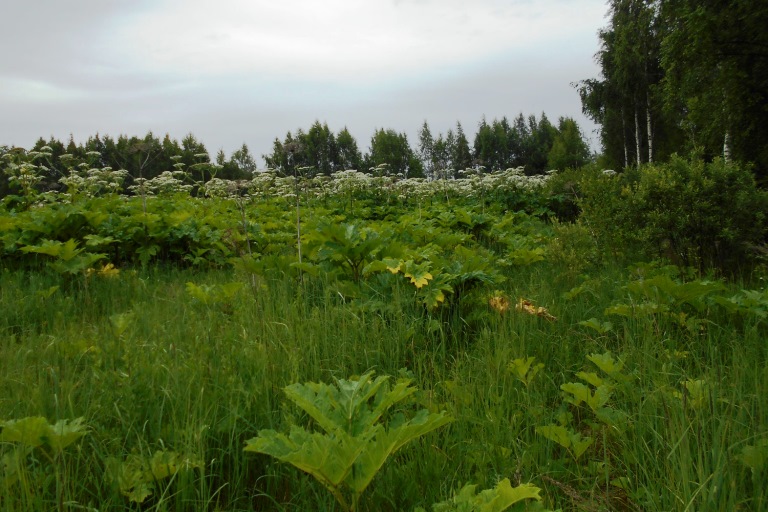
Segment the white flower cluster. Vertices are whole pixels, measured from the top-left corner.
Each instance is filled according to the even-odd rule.
[[[490,190],[527,190],[532,191],[542,188],[546,183],[551,175],[551,172],[545,175],[526,176],[522,167],[512,168],[497,172],[484,174],[478,173],[471,174],[467,179],[470,188],[473,193],[484,193]]]
[[[6,172],[11,182],[17,184],[25,190],[39,183],[42,179],[41,171],[45,170],[45,168],[28,162],[23,162],[19,164],[11,164],[6,168]]]
[[[184,171],[176,170],[178,171],[165,171],[156,177],[148,180],[143,178],[134,179],[136,184],[129,187],[129,191],[139,195],[158,195],[162,196],[173,195],[179,193],[188,193],[193,189],[192,185],[183,182],[187,175]]]
[[[221,198],[226,197],[235,197],[240,196],[242,191],[248,188],[249,182],[228,180],[217,178],[212,178],[203,185],[203,190],[206,197],[217,197]]]
[[[479,197],[492,191],[507,190],[537,190],[542,188],[554,171],[546,175],[526,176],[522,167],[498,172],[486,173],[480,167],[459,171],[459,179],[442,179],[404,178],[395,176],[368,174],[353,170],[338,171],[329,176],[322,175],[310,178],[279,177],[275,171],[269,170],[256,173],[250,183],[249,189],[252,194],[264,197],[274,197],[295,198],[297,191],[304,196],[321,198],[335,196],[353,197],[362,194],[380,194],[403,200],[413,198],[421,200],[437,195],[449,195],[467,197]],[[440,176],[448,176],[453,174],[452,170],[445,170]]]
[[[22,148],[13,148],[4,152],[0,158],[0,168],[8,177],[10,183],[19,186],[25,195],[30,197],[36,194],[36,185],[42,181],[50,169],[41,163],[35,163],[41,159],[50,160],[52,148],[44,146],[38,151],[27,151]]]
[[[364,173],[354,170],[337,171],[331,175],[330,180],[325,176],[325,184],[320,187],[314,187],[322,190],[322,195],[327,196],[339,195],[348,197],[367,192],[386,192],[391,191],[395,178],[381,175],[378,176]]]
[[[69,175],[60,179],[59,182],[66,186],[68,195],[73,196],[81,193],[91,197],[106,193],[118,193],[122,190],[122,186],[129,173],[125,169],[114,170],[110,167],[97,168],[89,167],[87,163],[82,163],[77,166],[69,169]]]

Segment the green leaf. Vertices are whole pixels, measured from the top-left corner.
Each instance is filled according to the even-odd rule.
[[[498,483],[494,488],[484,490],[476,494],[477,486],[472,484],[465,485],[452,499],[433,505],[434,512],[448,512],[452,511],[463,512],[501,512],[518,503],[529,500],[541,501],[540,489],[531,483],[522,484],[513,488],[509,480],[505,478]]]
[[[42,244],[35,246],[26,246],[19,249],[23,252],[30,252],[49,255],[50,256],[57,257],[61,254],[62,248],[62,242],[58,241],[47,240],[43,240]]]
[[[744,446],[739,456],[739,460],[752,470],[753,474],[757,474],[768,465],[768,439],[763,439],[754,445],[750,445]]]
[[[394,274],[401,270],[404,276],[410,279],[411,283],[414,284],[417,289],[420,289],[429,283],[433,279],[433,275],[429,271],[431,266],[431,262],[427,261],[417,264],[412,260],[402,261],[402,259],[396,267],[389,267],[386,269]]]
[[[529,357],[527,358],[519,358],[512,361],[508,364],[508,370],[521,382],[527,387],[528,387],[534,378],[544,366],[542,363],[534,365],[535,357]]]
[[[212,287],[205,285],[197,285],[191,282],[186,282],[186,290],[189,295],[193,298],[199,301],[204,304],[209,304],[212,300]]]
[[[0,422],[0,442],[11,442],[34,448],[46,445],[55,451],[59,452],[82,437],[87,433],[87,428],[83,423],[83,417],[72,420],[60,420],[51,426],[44,417],[29,417],[18,420],[12,420]]]
[[[22,473],[26,465],[27,456],[32,452],[32,447],[23,445],[18,445],[13,449],[9,450],[0,457],[0,482],[4,482],[6,486],[16,482],[19,478],[20,473]]]
[[[59,290],[60,286],[59,285],[55,285],[44,290],[40,290],[36,292],[37,295],[43,299],[47,299],[51,297],[55,292]]]
[[[549,425],[543,426],[536,427],[535,432],[567,449],[571,447],[570,431],[564,427],[559,425]]]
[[[65,261],[69,261],[76,257],[84,249],[78,249],[78,243],[75,239],[70,239],[62,245],[58,257]]]
[[[596,365],[597,367],[608,375],[615,378],[616,374],[621,374],[624,364],[622,361],[613,358],[610,352],[606,352],[602,354],[591,354],[587,356],[587,359]]]
[[[84,418],[80,417],[73,420],[58,420],[51,428],[51,432],[48,437],[47,442],[54,450],[61,451],[68,446],[83,437],[87,432],[87,427],[83,424]]]
[[[82,252],[78,251],[78,255],[74,257],[67,259],[62,258],[58,260],[51,262],[50,265],[55,271],[61,274],[68,274],[73,275],[82,273],[93,266],[98,261],[106,257],[106,254],[97,254],[86,252]]]
[[[287,397],[308,414],[324,432],[310,432],[296,425],[292,426],[288,435],[271,430],[262,430],[257,437],[246,442],[246,451],[268,454],[282,461],[287,462],[315,477],[333,494],[345,510],[353,510],[358,499],[390,455],[412,440],[452,421],[445,413],[430,413],[424,408],[408,420],[403,414],[396,414],[387,425],[379,423],[384,414],[394,405],[412,396],[417,390],[410,385],[411,378],[400,378],[390,390],[389,377],[381,376],[374,379],[372,371],[356,379],[336,379],[335,386],[319,383],[291,384],[284,389]],[[349,492],[346,498],[343,492],[344,488]]]
[[[590,318],[590,319],[578,322],[578,325],[584,326],[594,330],[600,334],[605,334],[613,330],[613,324],[610,322],[601,322],[596,318]]]
[[[674,392],[673,395],[694,409],[700,409],[709,403],[710,395],[711,395],[709,382],[703,379],[688,379],[682,382],[684,388],[684,392]]]
[[[584,384],[580,383],[565,383],[560,386],[561,390],[571,395],[566,397],[566,401],[577,406],[581,404],[582,402],[589,403],[592,398],[592,394],[590,388]]]
[[[131,454],[123,461],[113,458],[107,459],[107,474],[130,501],[137,503],[142,503],[154,493],[157,483],[162,480],[176,475],[181,472],[189,471],[202,466],[202,462],[196,458],[170,451],[161,450],[155,452],[151,457],[140,454]]]
[[[349,482],[350,487],[359,494],[363,492],[388,458],[406,444],[413,440],[453,421],[452,418],[443,413],[430,413],[425,409],[421,409],[413,418],[398,426],[389,430],[380,430],[361,453]]]
[[[12,420],[0,422],[0,427],[3,427],[0,431],[0,442],[6,442],[17,443],[31,447],[37,447],[43,445],[47,436],[50,431],[50,426],[46,418],[42,417],[27,417],[19,420]]]
[[[593,372],[582,372],[577,372],[576,376],[595,387],[601,386],[606,382],[601,378],[595,373]]]
[[[541,435],[567,449],[572,455],[574,459],[580,458],[594,441],[591,437],[582,437],[580,433],[571,431],[563,426],[557,425],[548,425],[544,426],[536,427],[536,432]]]

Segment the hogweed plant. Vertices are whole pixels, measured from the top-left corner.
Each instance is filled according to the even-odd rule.
[[[189,456],[172,451],[158,450],[151,455],[147,455],[135,453],[131,454],[123,461],[113,458],[107,459],[107,474],[114,484],[131,502],[139,504],[144,503],[147,499],[160,491],[162,495],[167,494],[169,488],[174,479],[178,476],[199,468],[204,464],[197,457]],[[158,499],[162,501],[162,496]]]
[[[246,451],[267,454],[310,474],[330,491],[344,511],[353,512],[357,510],[360,497],[388,458],[407,443],[453,421],[445,412],[431,413],[424,408],[408,418],[403,412],[391,413],[390,408],[412,397],[416,391],[409,378],[398,379],[394,386],[390,387],[388,376],[373,377],[373,371],[358,378],[347,380],[337,379],[334,385],[311,383],[289,385],[284,390],[289,399],[302,409],[313,419],[320,431],[311,431],[293,424],[288,435],[271,430],[261,430],[256,438],[247,441]]]
[[[433,505],[431,509],[435,512],[501,512],[507,510],[511,512],[547,512],[541,504],[542,499],[540,495],[541,489],[532,484],[522,484],[513,488],[509,480],[505,478],[498,483],[494,488],[484,490],[478,493],[476,490],[477,486],[472,484],[466,485],[450,499]],[[423,508],[417,507],[414,512],[427,512]]]
[[[79,247],[79,243],[74,239],[70,239],[66,242],[44,240],[38,245],[29,245],[21,248],[21,252],[41,254],[49,256],[48,265],[56,272],[61,275],[67,275],[72,276],[80,274],[84,274],[97,262],[105,258],[105,254],[86,251],[84,247]]]
[[[28,417],[18,420],[0,421],[0,483],[6,489],[5,496],[16,496],[22,507],[31,510],[37,508],[35,490],[51,484],[50,474],[52,469],[54,477],[56,504],[56,510],[61,511],[65,510],[65,479],[62,461],[64,450],[84,436],[88,430],[82,418],[71,420],[61,420],[52,425],[44,417]],[[5,506],[12,507],[11,502],[6,502]]]
[[[528,357],[526,358],[519,358],[515,359],[508,364],[508,369],[513,376],[528,388],[535,377],[544,367],[543,363],[534,364],[535,360],[535,357]]]
[[[634,377],[624,371],[624,362],[607,352],[602,354],[590,354],[586,358],[597,367],[602,373],[582,371],[575,373],[582,382],[567,382],[560,386],[564,399],[564,407],[557,416],[557,423],[536,427],[536,433],[554,442],[566,450],[572,458],[574,462],[584,464],[583,468],[588,471],[597,471],[605,489],[613,487],[627,489],[627,478],[616,474],[620,465],[616,462],[617,454],[613,452],[617,439],[619,442],[630,427],[629,415],[612,403],[615,390],[627,391]],[[580,463],[582,458],[593,446],[595,456],[601,459],[598,464]]]

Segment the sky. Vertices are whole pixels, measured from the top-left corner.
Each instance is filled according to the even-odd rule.
[[[2,0],[0,14],[0,144],[30,148],[39,137],[83,142],[93,134],[143,136],[150,130],[161,139],[166,133],[179,140],[191,132],[213,156],[221,149],[228,156],[245,142],[262,168],[261,154],[270,153],[274,139],[319,121],[337,133],[346,126],[365,153],[375,130],[381,128],[404,132],[415,149],[419,129],[426,120],[434,136],[461,123],[471,143],[480,120],[543,113],[555,124],[560,116],[574,117],[595,150],[599,145],[595,125],[585,118],[573,82],[600,76],[594,57],[598,45],[597,30],[607,24],[605,0],[216,0]]]

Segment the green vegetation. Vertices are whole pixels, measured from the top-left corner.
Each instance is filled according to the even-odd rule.
[[[411,146],[406,135],[391,129],[377,129],[371,137],[369,151],[362,154],[356,141],[345,127],[336,134],[318,120],[306,131],[300,128],[274,140],[271,153],[262,155],[269,171],[280,177],[326,178],[351,170],[357,170],[373,177],[406,178],[451,179],[467,175],[522,167],[528,175],[546,173],[552,166],[575,167],[587,162],[590,156],[580,129],[571,118],[560,118],[558,127],[553,126],[543,112],[539,121],[532,115],[526,118],[521,113],[511,126],[506,116],[489,124],[483,119],[479,125],[472,149],[460,123],[434,139],[425,120],[416,149]],[[66,144],[52,137],[48,140],[40,138],[30,150],[0,145],[0,197],[9,203],[40,191],[65,191],[71,195],[116,192],[143,195],[184,188],[196,195],[209,194],[199,186],[212,181],[236,187],[238,182],[256,178],[259,174],[254,156],[244,144],[227,158],[223,151],[211,156],[205,146],[191,134],[178,141],[166,135],[162,140],[149,131],[144,137],[97,135],[80,144],[71,139]]]
[[[601,77],[580,81],[577,86],[582,99],[583,111],[601,126],[603,165],[615,169],[668,160],[674,154],[694,154],[710,160],[718,156],[724,159],[755,163],[756,178],[763,183],[768,176],[768,108],[768,35],[764,29],[768,21],[768,12],[760,3],[729,0],[720,2],[684,0],[608,0],[608,26],[599,32],[600,47],[595,57],[601,68]]]
[[[526,177],[523,170],[473,174],[458,180],[399,179],[345,171],[326,179],[262,173],[236,187],[216,178],[200,184],[180,171],[165,184],[122,197],[109,188],[80,187],[77,193],[55,194],[21,190],[0,216],[3,267],[0,284],[0,503],[7,510],[760,510],[767,505],[768,431],[765,263],[757,248],[766,234],[761,208],[731,213],[732,197],[750,206],[766,199],[738,166],[681,160],[617,177],[586,169],[547,177]],[[670,194],[701,206],[699,218],[670,225],[676,210],[666,212]],[[708,247],[743,248],[737,266]],[[673,255],[659,235],[664,229],[675,242]],[[711,224],[721,231],[693,231]]]
[[[40,140],[31,151],[0,146],[0,508],[5,511],[54,510],[254,511],[259,510],[428,511],[680,511],[763,510],[768,509],[768,263],[765,177],[764,96],[764,14],[746,2],[729,2],[721,20],[710,3],[610,1],[610,26],[600,33],[602,78],[579,84],[585,110],[602,125],[603,161],[624,170],[619,173],[592,165],[576,122],[564,117],[555,128],[544,115],[480,122],[472,147],[460,126],[434,137],[425,121],[413,151],[403,133],[378,129],[365,156],[346,129],[336,134],[320,123],[275,142],[267,171],[259,172],[246,146],[214,160],[191,134],[183,140],[93,137],[84,145]]]

